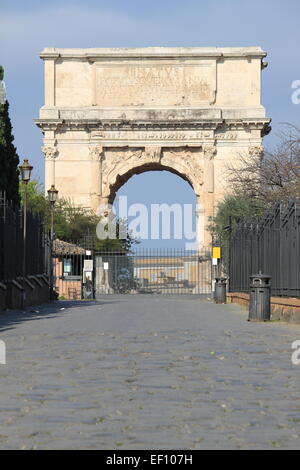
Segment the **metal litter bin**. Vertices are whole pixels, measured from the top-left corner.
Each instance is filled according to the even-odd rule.
[[[270,321],[271,315],[270,303],[271,293],[271,276],[260,273],[261,274],[250,276],[250,292],[249,313],[249,317],[248,321],[257,322],[263,322]]]
[[[221,277],[217,277],[219,278],[216,278],[215,288],[214,297],[215,303],[220,304],[226,304],[227,300],[226,297],[227,283],[226,285],[227,278]]]

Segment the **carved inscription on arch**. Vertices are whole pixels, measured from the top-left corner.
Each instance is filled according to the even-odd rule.
[[[96,105],[104,107],[118,107],[122,106],[131,107],[196,106],[195,107],[213,103],[215,99],[216,85],[216,60],[204,60],[197,64],[184,63],[180,64],[151,64],[150,62],[142,64],[135,63],[131,64],[96,64]]]

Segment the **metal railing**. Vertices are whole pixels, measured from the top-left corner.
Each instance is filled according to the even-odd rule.
[[[211,248],[198,252],[188,251],[177,249],[141,249],[127,253],[107,252],[94,252],[95,296],[102,294],[120,294],[124,293],[139,294],[210,294],[212,285],[211,252]]]
[[[230,246],[230,292],[249,292],[249,275],[258,274],[260,270],[265,274],[272,276],[272,295],[300,298],[300,205],[298,201],[292,201],[287,205],[278,203],[271,212],[267,213],[265,217],[257,222],[241,222],[231,237]]]
[[[14,280],[22,276],[23,242],[23,224],[22,209],[12,206],[6,199],[4,193],[0,193],[0,281],[6,282]],[[51,261],[49,247],[49,242],[43,231],[43,225],[41,219],[37,216],[28,211],[27,215],[26,260],[26,275],[48,274]]]

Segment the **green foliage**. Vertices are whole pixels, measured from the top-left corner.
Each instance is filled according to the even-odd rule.
[[[44,219],[50,220],[50,210],[49,203],[44,196],[44,190],[43,186],[39,181],[35,180],[31,180],[27,185],[27,194],[29,207],[32,212],[41,214]],[[23,206],[24,200],[24,183],[20,182],[19,190],[20,194],[21,203]]]
[[[251,221],[256,219],[264,213],[265,209],[261,201],[254,198],[244,193],[232,193],[234,194],[227,195],[222,202],[218,204],[216,215],[212,219],[209,229],[216,239],[221,241],[228,236],[228,227],[230,224],[230,217],[231,219],[231,229],[234,231],[238,222],[244,220]]]
[[[228,264],[229,246],[230,235],[235,231],[238,223],[244,220],[247,221],[254,221],[263,215],[266,209],[261,200],[253,198],[244,192],[237,192],[226,196],[222,202],[218,204],[216,215],[211,220],[209,227],[209,229],[213,237],[214,243],[220,244],[222,251],[222,259],[225,271],[226,272]]]
[[[19,204],[19,194],[18,190],[19,182],[19,172],[18,168],[19,162],[19,158],[17,154],[15,146],[13,144],[14,138],[12,132],[11,122],[9,116],[9,105],[7,101],[4,104],[0,104],[0,191],[6,191],[6,198],[15,204]],[[1,70],[0,75],[1,77]]]
[[[86,210],[86,209],[74,206],[70,200],[60,198],[54,206],[54,230],[56,238],[69,242],[80,243],[87,243],[91,242],[96,250],[102,250],[127,252],[135,241],[129,234],[125,240],[113,239],[108,238],[101,240],[96,237],[96,228],[100,218],[93,213]],[[44,221],[45,229],[49,232],[51,225],[51,208],[50,204],[44,195],[44,187],[39,181],[33,180],[28,183],[27,188],[28,207],[32,212],[40,214]],[[23,204],[24,196],[24,187],[21,183],[20,188],[21,203]],[[116,233],[118,234],[123,222],[117,221]]]

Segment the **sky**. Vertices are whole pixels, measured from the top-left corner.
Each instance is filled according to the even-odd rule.
[[[34,177],[44,180],[44,160],[41,152],[42,134],[33,121],[38,117],[39,109],[43,104],[43,63],[39,58],[39,52],[45,47],[136,47],[159,46],[260,46],[268,52],[269,67],[263,71],[263,103],[267,110],[267,115],[272,118],[273,133],[264,140],[267,147],[274,145],[281,123],[288,122],[299,125],[300,106],[292,103],[292,83],[300,78],[299,56],[300,32],[299,24],[300,10],[300,0],[202,0],[109,0],[50,0],[0,0],[0,62],[5,68],[5,80],[16,146],[21,159],[28,158],[34,167]],[[167,172],[149,172],[132,178],[121,188],[120,193],[128,196],[129,202],[194,202],[194,194],[188,184],[180,178]],[[152,194],[155,185],[155,201]],[[168,191],[168,200],[166,201],[166,187]]]

